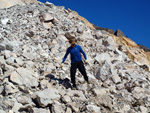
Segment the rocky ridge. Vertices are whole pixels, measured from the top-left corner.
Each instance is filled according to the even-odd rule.
[[[149,88],[150,84],[150,72],[144,68],[143,64],[136,62],[127,54],[126,49],[130,49],[134,52],[134,48],[138,48],[135,43],[129,44],[129,40],[124,40],[127,38],[120,38],[109,33],[103,30],[93,30],[90,28],[75,14],[61,6],[57,6],[47,2],[46,4],[40,3],[35,3],[21,6],[17,5],[7,9],[0,10],[1,19],[0,20],[0,113],[75,113],[117,113],[115,112],[124,113],[146,113],[150,112],[150,92]],[[78,71],[76,77],[78,90],[71,90],[70,77],[69,78],[70,72],[69,70],[70,66],[70,60],[68,57],[62,69],[58,68],[60,64],[68,46],[69,46],[68,39],[73,37],[77,37],[78,42],[87,54],[89,64],[85,66],[90,80],[90,84],[85,83],[82,76]],[[128,48],[130,44],[133,47]]]
[[[91,23],[86,19],[78,14],[77,12],[69,10],[71,12],[77,15],[78,16],[78,20],[79,19],[86,24],[86,27],[87,25],[90,29],[94,30],[98,30],[105,31],[111,36],[112,36],[116,43],[117,43],[121,46],[120,47],[124,48],[124,50],[131,60],[136,62],[141,65],[146,65],[147,69],[146,67],[146,70],[149,70],[150,66],[149,68],[150,62],[150,50],[146,47],[142,45],[138,44],[138,45],[133,41],[124,35],[124,34],[121,30],[117,29],[116,32],[113,30],[112,29],[99,27]]]

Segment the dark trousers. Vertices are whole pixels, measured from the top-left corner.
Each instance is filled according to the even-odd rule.
[[[71,76],[71,81],[73,85],[73,87],[76,87],[76,83],[75,76],[77,67],[78,68],[80,72],[84,77],[85,80],[88,81],[88,77],[84,66],[83,61],[78,61],[80,62],[72,63],[71,64],[70,74]]]

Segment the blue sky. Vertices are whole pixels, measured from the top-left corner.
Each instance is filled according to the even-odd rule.
[[[77,11],[80,15],[84,17],[92,23],[100,27],[109,28],[114,30],[119,29],[124,32],[124,34],[134,41],[138,44],[141,44],[149,48],[150,48],[150,0],[47,0],[50,2],[56,5],[57,6],[65,6],[66,9],[69,8],[72,10]],[[45,0],[40,0],[41,2],[45,2]]]

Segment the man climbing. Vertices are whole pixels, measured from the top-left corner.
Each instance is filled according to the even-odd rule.
[[[84,79],[85,79],[87,83],[89,83],[87,74],[82,60],[81,53],[82,53],[85,59],[85,63],[87,63],[87,58],[85,53],[81,47],[81,46],[76,44],[77,40],[76,42],[76,39],[70,39],[69,42],[71,46],[67,49],[66,53],[60,66],[61,69],[64,65],[64,63],[69,53],[70,53],[71,57],[71,66],[70,71],[71,81],[73,85],[73,88],[71,89],[77,89],[76,86],[76,82],[75,77],[77,67],[78,68],[80,72],[84,77]]]

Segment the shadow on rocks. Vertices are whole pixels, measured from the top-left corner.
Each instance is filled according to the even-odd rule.
[[[66,89],[71,88],[70,80],[67,78],[63,79],[59,79],[54,76],[56,75],[49,74],[44,77],[46,77],[52,79],[50,80],[58,81],[58,83],[63,85]]]

